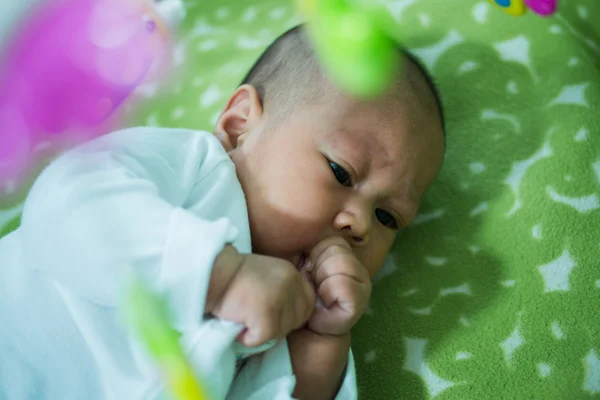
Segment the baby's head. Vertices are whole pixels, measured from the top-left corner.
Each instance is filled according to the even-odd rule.
[[[398,71],[397,81],[383,97],[370,100],[354,100],[333,87],[321,69],[303,28],[297,27],[281,36],[263,53],[242,84],[232,95],[217,123],[215,131],[235,164],[248,203],[253,252],[287,259],[296,264],[319,242],[334,235],[343,236],[352,246],[359,259],[372,275],[379,270],[399,230],[408,225],[416,215],[421,197],[435,178],[442,164],[445,145],[441,104],[430,79],[418,63],[399,48],[405,59],[403,69]]]

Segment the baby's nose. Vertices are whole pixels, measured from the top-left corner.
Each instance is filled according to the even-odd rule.
[[[342,212],[335,219],[334,223],[336,231],[340,232],[352,247],[358,247],[366,245],[369,239],[370,224],[370,219],[367,215],[360,213]]]

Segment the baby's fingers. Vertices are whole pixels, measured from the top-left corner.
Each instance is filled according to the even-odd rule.
[[[278,338],[278,329],[275,329],[275,326],[270,324],[269,325],[265,324],[266,325],[260,325],[247,327],[238,337],[238,341],[245,346],[250,348],[254,348],[262,345],[273,339]]]
[[[370,282],[370,277],[367,271],[360,263],[352,253],[340,253],[333,257],[330,258],[324,262],[315,266],[312,271],[313,278],[317,286],[320,286],[324,281],[330,277],[338,275],[343,275],[359,283],[365,283]]]
[[[346,252],[351,253],[352,249],[350,245],[342,238],[338,236],[334,236],[326,239],[317,244],[312,250],[309,256],[309,260],[311,261],[312,265],[317,265],[325,262],[328,258],[333,257],[337,254],[342,252]]]
[[[313,331],[320,334],[331,335],[342,335],[348,333],[354,325],[349,317],[347,312],[336,305],[330,309],[317,307],[308,322],[308,327]]]
[[[309,327],[316,332],[323,334],[341,335],[347,333],[355,324],[365,311],[368,298],[365,288],[359,283],[352,279],[342,275],[329,277],[318,289],[318,293],[324,307],[317,307],[309,320]]]
[[[300,323],[304,324],[312,314],[315,307],[316,301],[316,289],[314,281],[312,279],[310,272],[305,271],[301,271],[300,273],[302,285],[302,295],[303,293],[302,301],[298,301],[301,310],[296,313],[300,316]]]

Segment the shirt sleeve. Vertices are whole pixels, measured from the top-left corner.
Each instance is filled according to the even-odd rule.
[[[120,297],[124,273],[129,268],[135,268],[151,285],[164,294],[174,314],[173,326],[182,330],[200,322],[204,311],[205,300],[213,261],[225,244],[234,242],[238,234],[236,227],[228,218],[202,219],[190,211],[189,194],[202,198],[202,181],[207,175],[222,174],[223,187],[237,188],[233,167],[223,168],[230,160],[216,139],[207,133],[178,130],[162,130],[150,128],[136,128],[115,133],[64,154],[44,170],[34,185],[24,205],[21,234],[29,265],[42,271],[75,293],[101,305],[116,306]]]
[[[266,399],[293,400],[292,394],[296,383],[296,379],[293,373],[287,342],[283,340],[277,343],[274,347],[263,353],[250,357],[237,375],[227,396],[227,400],[259,400]],[[350,349],[343,382],[335,398],[337,400],[354,400],[358,399],[354,358]]]

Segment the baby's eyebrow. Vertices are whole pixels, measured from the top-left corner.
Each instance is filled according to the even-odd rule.
[[[381,140],[374,139],[381,136],[374,132],[364,132],[361,136],[366,147],[372,155],[379,159],[389,160],[390,156],[389,155],[389,150]]]
[[[403,227],[411,224],[415,217],[416,217],[419,206],[419,202],[408,202],[410,203],[401,205],[399,204],[393,204],[391,208],[396,211],[400,218]]]
[[[414,184],[410,184],[408,185],[403,185],[399,190],[394,193],[391,193],[388,200],[391,207],[399,211],[397,212],[404,211],[400,213],[405,217],[407,217],[406,213],[407,214],[416,214],[416,209],[418,209],[420,201],[420,196]]]
[[[365,154],[367,150],[360,139],[360,135],[346,128],[342,128],[338,131],[344,135],[342,140],[338,137],[332,137],[330,140],[332,149],[339,151],[351,158],[346,161],[353,164],[353,167],[357,168],[354,164],[361,162],[368,158],[369,154]]]
[[[351,162],[355,169],[360,169],[363,174],[368,174],[375,162],[379,163],[381,167],[384,167],[392,162],[389,151],[383,143],[375,138],[380,136],[373,132],[363,131],[358,132],[346,127],[342,127],[338,130],[345,138],[343,145],[339,146],[339,142],[337,147],[352,157],[348,162]]]

